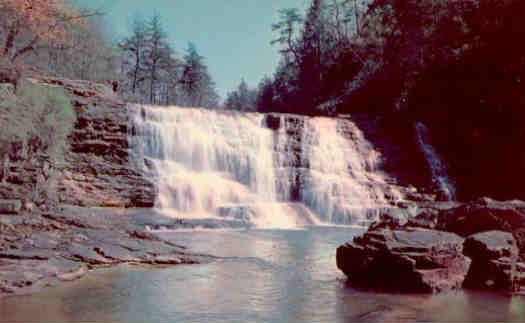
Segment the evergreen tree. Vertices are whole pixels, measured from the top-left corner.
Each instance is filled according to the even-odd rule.
[[[194,44],[190,43],[185,56],[184,57],[184,62],[181,82],[185,97],[184,104],[193,107],[218,107],[219,98],[215,90],[215,84],[212,79],[204,62],[204,58],[198,54],[197,50]]]
[[[255,111],[256,109],[257,91],[255,90],[249,89],[244,79],[242,79],[238,87],[235,91],[229,93],[225,102],[225,108],[230,109],[247,112],[248,111]]]
[[[136,17],[133,22],[132,27],[132,34],[121,42],[118,46],[124,51],[123,64],[123,72],[127,79],[131,79],[131,91],[134,95],[139,84],[143,79],[142,75],[144,62],[143,61],[146,50],[147,42],[147,32],[146,25],[143,19]]]
[[[256,108],[258,112],[268,112],[273,110],[274,104],[275,95],[274,86],[272,79],[268,77],[264,77],[259,84],[257,93],[256,104]]]
[[[149,84],[149,103],[158,103],[158,84],[161,79],[162,72],[170,65],[170,61],[173,51],[168,42],[167,35],[162,27],[160,15],[156,14],[150,20],[147,25],[147,43],[144,62],[144,68]]]
[[[298,63],[300,58],[299,53],[296,37],[297,26],[302,22],[302,17],[299,13],[298,9],[294,8],[289,8],[285,9],[281,9],[279,12],[280,16],[280,20],[276,23],[272,25],[272,31],[279,31],[279,37],[271,42],[271,44],[278,44],[282,46],[280,52],[284,55],[288,57],[292,63]]]

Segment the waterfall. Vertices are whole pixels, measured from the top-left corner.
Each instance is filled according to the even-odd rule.
[[[324,223],[355,224],[364,224],[376,219],[380,211],[391,207],[402,198],[402,194],[379,169],[381,158],[361,132],[350,120],[321,117],[317,118],[289,115],[267,115],[256,113],[244,113],[188,108],[133,105],[129,107],[133,114],[131,144],[137,164],[154,179],[158,190],[156,209],[163,214],[188,220],[200,220],[207,219],[242,222],[248,226],[267,228],[276,227],[285,228]]]
[[[419,145],[431,170],[434,183],[447,200],[455,200],[456,190],[454,185],[447,173],[447,168],[445,163],[431,144],[429,138],[428,129],[422,122],[417,122],[415,125],[416,138]]]

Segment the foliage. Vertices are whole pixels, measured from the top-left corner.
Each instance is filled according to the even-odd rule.
[[[180,82],[183,90],[183,97],[182,101],[186,106],[195,107],[201,107],[218,108],[218,97],[215,91],[215,85],[204,62],[204,58],[198,54],[197,50],[194,44],[190,43],[186,51],[186,55],[184,57],[183,69]]]
[[[76,117],[73,106],[62,88],[56,87],[31,84],[26,82],[20,85],[16,94],[12,91],[0,91],[0,147],[2,147],[1,155],[5,154],[11,143],[20,143],[24,146],[31,142],[38,142],[39,149],[45,153],[49,154],[52,160],[60,161],[67,143],[67,137],[73,128]]]
[[[275,111],[308,114],[317,114],[322,113],[323,102],[331,101],[342,92],[353,75],[357,73],[363,64],[361,54],[355,42],[360,29],[358,20],[361,12],[364,12],[364,5],[356,0],[351,1],[347,0],[312,0],[305,16],[301,17],[297,9],[285,9],[280,11],[280,20],[271,27],[278,33],[278,38],[271,43],[280,45],[282,58],[273,78],[273,86],[267,85],[263,87],[266,91],[264,106],[258,105],[258,111]],[[259,97],[264,96],[260,92]]]
[[[66,2],[62,0],[2,0],[0,3],[0,22],[1,33],[4,43],[2,54],[11,60],[14,61],[35,50],[41,42],[58,41],[62,43],[67,43],[69,34],[69,28],[79,24],[83,24],[85,15],[72,10]]]
[[[235,91],[228,93],[227,98],[224,104],[225,109],[231,109],[239,111],[255,111],[257,103],[257,91],[253,89],[249,89],[244,79],[242,79],[238,87]]]
[[[459,187],[459,198],[471,198],[485,193],[500,199],[525,197],[522,181],[516,181],[516,174],[525,173],[525,132],[525,116],[523,109],[525,102],[525,45],[519,41],[525,34],[525,2],[517,0],[373,0],[362,6],[356,1],[311,0],[300,30],[294,29],[291,46],[285,41],[290,24],[279,22],[278,44],[283,47],[281,62],[271,80],[265,80],[260,87],[258,110],[310,114],[348,113],[363,113],[379,115],[408,124],[414,121],[422,121],[430,128],[435,146],[447,162],[449,172]],[[512,156],[512,158],[487,158],[487,156]]]
[[[131,35],[122,40],[119,45],[122,50],[122,68],[124,80],[124,92],[130,92],[131,96],[127,95],[128,99],[143,102],[157,104],[193,106],[216,108],[219,100],[213,81],[202,56],[198,54],[195,45],[189,44],[186,54],[182,58],[178,57],[168,41],[167,35],[162,26],[159,15],[155,15],[147,21],[136,18],[132,26]]]
[[[458,1],[454,0],[375,0],[365,3],[355,0],[311,0],[304,17],[300,17],[297,10],[291,9],[282,10],[280,20],[272,26],[279,36],[273,43],[281,45],[281,62],[273,77],[273,102],[265,101],[269,106],[259,108],[265,111],[278,111],[308,114],[323,114],[324,102],[341,102],[338,112],[355,112],[389,113],[407,109],[410,105],[411,94],[429,68],[454,64],[476,53],[489,50],[488,44],[495,35],[504,36],[500,32],[507,22],[518,19],[511,16],[512,7],[519,6],[519,1],[475,0]],[[373,95],[379,90],[383,92],[381,96]]]
[[[103,34],[103,25],[99,12],[73,9],[66,0],[30,0],[26,1],[10,0],[1,0],[0,5],[0,55],[1,59],[9,62],[22,72],[45,74],[70,78],[99,81],[116,78],[116,53],[106,40]]]
[[[219,102],[214,83],[202,56],[198,54],[194,45],[189,46],[187,55],[179,58],[173,47],[163,26],[159,15],[154,15],[149,20],[135,19],[130,35],[119,42],[116,49],[106,38],[100,12],[73,8],[67,0],[0,0],[0,59],[16,69],[18,73],[48,75],[101,82],[119,81],[120,94],[129,101],[154,104],[217,107]]]

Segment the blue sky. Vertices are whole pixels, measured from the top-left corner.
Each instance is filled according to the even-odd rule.
[[[270,41],[276,36],[271,29],[271,24],[278,20],[278,9],[293,7],[304,8],[307,0],[148,0],[76,0],[91,7],[101,9],[107,13],[106,19],[109,25],[109,31],[118,38],[126,34],[133,19],[137,15],[148,17],[157,11],[162,17],[164,26],[172,43],[181,56],[189,41],[195,42],[199,53],[205,57],[211,73],[216,83],[219,94],[224,98],[226,92],[236,87],[242,77],[251,86],[255,86],[263,76],[272,74],[278,62],[278,47],[270,45]]]

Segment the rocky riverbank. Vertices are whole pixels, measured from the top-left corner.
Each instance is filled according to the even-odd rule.
[[[337,249],[337,265],[348,277],[349,283],[361,287],[393,291],[416,292],[437,292],[460,288],[466,288],[521,293],[525,293],[525,250],[523,241],[525,224],[525,202],[517,201],[499,202],[486,198],[469,203],[458,205],[438,211],[427,212],[423,210],[414,218],[386,215],[363,235]]]
[[[133,134],[129,127],[129,116],[124,103],[109,86],[83,81],[76,81],[54,78],[30,78],[23,81],[34,86],[64,89],[75,111],[75,119],[62,160],[58,162],[52,159],[43,148],[39,138],[31,138],[26,142],[11,141],[7,143],[0,167],[0,295],[30,293],[49,285],[78,278],[95,268],[125,263],[153,265],[168,265],[208,261],[209,257],[188,253],[185,248],[161,239],[145,230],[145,226],[135,220],[140,213],[151,213],[151,209],[135,209],[142,207],[152,207],[155,199],[155,186],[134,167],[128,143],[128,135]],[[12,85],[4,83],[2,95],[10,96],[11,102],[17,102],[17,93]],[[31,109],[29,105],[14,108]]]
[[[80,278],[91,270],[101,267],[122,264],[161,265],[192,264],[212,260],[207,256],[190,253],[183,247],[162,239],[147,231],[134,220],[136,215],[150,210],[146,209],[91,208],[68,206],[61,206],[58,213],[39,212],[35,213],[5,214],[0,215],[0,297],[6,295],[31,293],[47,286]]]

